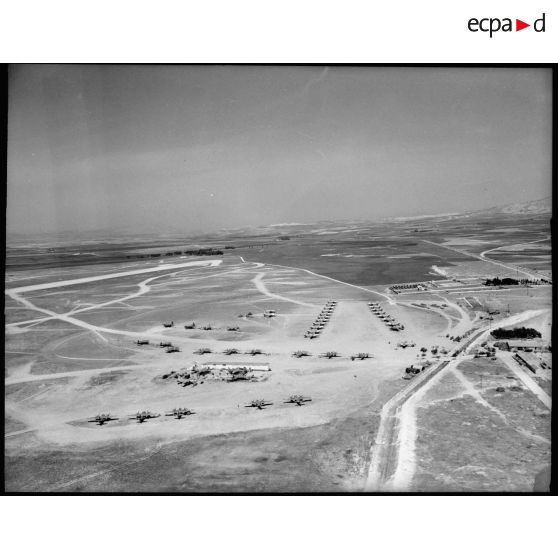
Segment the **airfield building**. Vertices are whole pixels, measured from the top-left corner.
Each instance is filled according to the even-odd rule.
[[[538,339],[531,339],[527,340],[508,340],[509,350],[514,351],[539,352],[548,351],[549,347],[548,343],[542,340]]]

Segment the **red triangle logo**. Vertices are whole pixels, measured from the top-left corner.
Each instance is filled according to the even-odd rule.
[[[530,27],[530,24],[523,22],[522,20],[516,19],[516,31],[519,31],[528,27]]]

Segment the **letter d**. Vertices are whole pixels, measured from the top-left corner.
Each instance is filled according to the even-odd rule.
[[[541,18],[538,19],[534,21],[533,27],[536,32],[545,32],[545,13],[543,13]],[[541,27],[539,29],[539,23],[541,23]]]

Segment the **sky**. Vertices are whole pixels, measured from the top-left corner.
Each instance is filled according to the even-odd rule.
[[[14,65],[9,73],[7,231],[13,233],[86,232],[92,230],[125,228],[136,233],[155,231],[211,232],[218,229],[289,222],[309,223],[320,220],[371,219],[464,211],[543,198],[551,193],[552,71],[545,69],[326,67],[320,66],[170,66]]]

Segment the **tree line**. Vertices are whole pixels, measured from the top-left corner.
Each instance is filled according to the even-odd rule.
[[[534,328],[518,327],[511,329],[506,329],[500,328],[492,331],[492,336],[498,339],[526,339],[541,338],[541,333]]]

